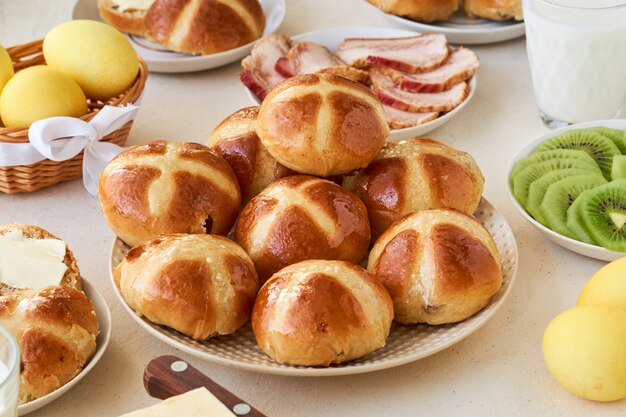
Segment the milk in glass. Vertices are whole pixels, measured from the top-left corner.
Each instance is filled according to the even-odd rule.
[[[527,47],[535,97],[544,122],[553,127],[578,122],[618,117],[626,99],[626,0],[523,0]]]

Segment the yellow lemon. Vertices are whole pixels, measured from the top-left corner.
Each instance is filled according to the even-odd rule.
[[[598,270],[591,278],[584,287],[577,302],[577,305],[600,304],[620,307],[626,309],[626,256],[610,263]]]
[[[562,313],[552,320],[545,330],[543,338],[543,352],[545,361],[549,370],[558,382],[573,393],[586,399],[598,401],[610,401],[626,398],[626,309],[600,305],[587,305],[573,308]]]
[[[135,81],[139,68],[138,57],[129,40],[116,29],[101,22],[86,20],[73,20],[61,24],[55,27],[46,35],[43,45],[44,57],[48,65],[63,72],[78,83],[88,97],[104,100],[115,96],[125,91]]]
[[[10,78],[14,75],[14,71],[11,59],[8,53],[1,44],[0,46],[0,93],[2,92],[3,88]]]
[[[9,80],[0,96],[0,115],[6,127],[27,127],[34,122],[44,118],[56,116],[67,116],[78,117],[86,114],[88,110],[85,95],[76,82],[62,73],[44,65],[40,65],[27,68],[18,72]]]

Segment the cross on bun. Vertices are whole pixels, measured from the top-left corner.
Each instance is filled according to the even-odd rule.
[[[249,43],[262,36],[265,28],[265,16],[260,4],[257,0],[155,0],[150,7],[145,17],[146,32],[148,38],[167,47],[173,51],[206,55],[230,50]]]
[[[106,166],[99,180],[99,197],[104,216],[112,230],[128,245],[133,246],[166,233],[202,233],[227,234],[235,222],[240,206],[240,190],[234,173],[226,161],[206,146],[191,142],[181,143],[162,141],[154,141],[147,144],[131,147],[117,156]]]
[[[333,74],[305,74],[293,77],[276,86],[264,100],[260,107],[256,128],[257,134],[267,149],[280,163],[297,172],[325,177],[344,174],[365,166],[378,154],[389,134],[389,128],[381,105],[371,91],[360,83]]]
[[[75,377],[94,354],[96,347],[96,337],[99,331],[99,326],[92,303],[82,292],[71,287],[53,286],[37,291],[30,291],[0,296],[0,325],[8,329],[15,337],[20,349],[21,363],[19,399],[20,404],[39,398],[59,388]]]
[[[472,214],[479,205],[484,185],[484,179],[478,165],[469,154],[455,149],[431,139],[412,139],[404,141],[387,143],[373,162],[355,176],[345,179],[344,186],[359,196],[367,207],[374,240],[388,228],[391,223],[404,215],[414,211],[439,208],[452,208]]]
[[[431,22],[446,21],[459,7],[460,0],[368,0],[368,2],[380,8],[382,11],[396,15],[406,17],[413,20],[430,23]]]
[[[277,361],[293,365],[314,366],[326,366],[340,363],[364,356],[384,346],[388,335],[393,317],[393,306],[387,291],[362,268],[349,262],[337,261],[309,260],[286,267],[272,276],[261,289],[257,297],[252,314],[252,328],[258,344],[264,352]]]
[[[278,179],[296,173],[281,164],[268,152],[260,141],[255,131],[255,124],[258,114],[259,106],[241,109],[230,115],[219,124],[210,135],[207,144],[227,161],[236,175],[241,188],[242,204],[246,203],[260,192],[272,182]]]
[[[395,222],[374,244],[368,260],[368,272],[385,286],[393,299],[395,320],[403,324],[416,323],[441,324],[459,322],[473,315],[486,306],[493,295],[497,293],[502,284],[502,274],[499,254],[495,242],[487,230],[472,216],[455,210],[437,209],[412,213]]]
[[[71,287],[81,291],[81,281],[80,272],[75,257],[66,243],[66,252],[63,261],[67,269],[59,285]],[[24,238],[37,239],[51,239],[62,240],[38,226],[14,224],[0,224],[0,236],[15,231],[21,231]],[[12,293],[18,293],[28,290],[11,287],[0,281],[0,296]]]
[[[358,263],[366,257],[370,239],[370,229],[365,206],[355,195],[329,181],[309,176],[298,175],[283,178],[271,184],[243,208],[235,229],[235,239],[251,257],[262,281],[285,266],[307,259],[338,259]]]
[[[205,340],[213,336],[233,333],[249,320],[252,308],[259,286],[259,282],[252,261],[238,245],[225,237],[214,235],[195,235],[173,234],[165,235],[132,248],[114,271],[114,280],[126,302],[138,314],[155,323],[170,327],[196,340]]]

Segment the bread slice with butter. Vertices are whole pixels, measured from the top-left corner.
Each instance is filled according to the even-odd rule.
[[[145,17],[148,10],[154,0],[98,0],[97,3],[99,12],[102,19],[108,24],[125,33],[145,37],[146,32]]]
[[[120,417],[177,417],[181,416],[188,417],[236,417],[233,413],[204,387],[202,387],[167,399],[156,405],[146,408],[125,414]]]
[[[52,285],[59,285],[81,290],[81,283],[80,272],[75,257],[65,242],[42,228],[36,226],[16,224],[0,224],[0,296],[8,294],[40,289]],[[56,262],[52,259],[55,252],[60,254]]]

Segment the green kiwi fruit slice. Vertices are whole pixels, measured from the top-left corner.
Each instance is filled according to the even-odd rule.
[[[613,159],[611,175],[611,180],[622,179],[626,179],[626,155],[616,155]]]
[[[583,129],[583,131],[590,131],[599,134],[612,140],[618,148],[622,154],[626,154],[626,130],[622,131],[623,130],[613,129],[599,126],[597,127]]]
[[[549,186],[558,181],[566,178],[581,175],[589,175],[589,171],[575,168],[569,169],[562,169],[550,172],[535,180],[529,187],[528,198],[526,208],[527,212],[540,223],[547,227],[547,222],[541,212],[540,207]],[[601,174],[597,172],[596,176],[603,179]],[[590,158],[586,153],[584,154]]]
[[[580,150],[560,149],[554,149],[540,152],[534,152],[524,158],[520,159],[515,165],[511,171],[510,177],[511,185],[513,182],[513,177],[522,170],[527,167],[534,164],[552,159],[561,159],[565,158],[576,159],[584,159],[591,163],[596,164],[591,156],[585,152]]]
[[[566,224],[567,218],[567,211],[579,195],[583,192],[607,183],[607,181],[600,175],[596,174],[590,174],[565,178],[553,183],[549,186],[541,203],[540,208],[541,213],[546,221],[548,227],[559,234],[572,238],[576,238],[575,234],[570,231]]]
[[[599,165],[605,178],[610,179],[612,160],[613,156],[621,154],[618,148],[614,142],[606,137],[594,132],[586,130],[573,130],[551,138],[541,143],[533,152],[538,151],[542,151],[559,148],[560,149],[573,149],[582,150],[588,153]]]
[[[589,163],[584,159],[574,159],[565,158],[561,159],[552,159],[530,165],[523,169],[513,177],[513,183],[512,187],[515,198],[523,207],[527,207],[529,187],[536,180],[548,173],[557,170],[574,168],[584,170],[602,175],[599,167],[595,162]]]
[[[578,207],[583,223],[591,238],[599,245],[607,249],[617,251],[626,252],[626,179],[618,179],[593,189],[588,193],[585,193],[584,198]]]
[[[596,245],[596,243],[589,234],[583,222],[580,212],[580,203],[585,200],[585,195],[593,190],[586,190],[578,196],[574,202],[567,211],[567,218],[566,223],[567,227],[572,233],[572,237],[576,240],[586,243]]]

